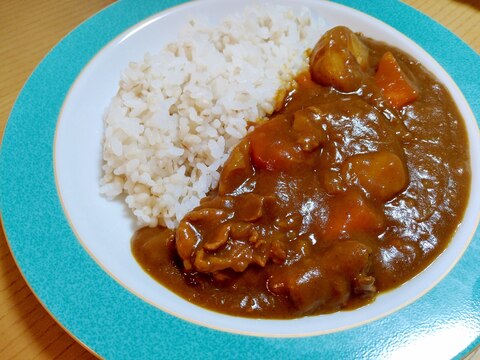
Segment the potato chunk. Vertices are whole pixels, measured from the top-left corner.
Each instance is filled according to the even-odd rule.
[[[363,71],[368,67],[368,62],[369,50],[356,34],[346,27],[338,26],[326,32],[315,46],[310,58],[310,69],[313,80],[322,85],[328,86],[332,86],[338,90],[345,92],[352,92],[358,90],[363,82]]]
[[[407,179],[406,166],[397,154],[386,151],[379,151],[379,152],[357,155],[349,159],[342,167],[342,177],[350,184],[357,184],[367,192],[369,196],[377,200],[388,201],[406,187]]]

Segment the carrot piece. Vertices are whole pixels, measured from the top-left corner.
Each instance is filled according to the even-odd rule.
[[[385,227],[383,214],[364,198],[362,194],[358,191],[348,191],[343,194],[338,195],[333,198],[330,206],[328,219],[323,231],[323,239],[326,241],[332,241],[341,238],[351,238],[359,233],[379,233]]]
[[[295,81],[299,84],[305,85],[310,83],[312,81],[310,72],[306,71],[299,74],[295,79]]]
[[[416,100],[418,96],[418,92],[409,80],[405,73],[403,72],[394,56],[391,52],[386,52],[381,58],[375,77],[376,84],[381,88],[383,94],[390,102],[394,108],[398,109]]]

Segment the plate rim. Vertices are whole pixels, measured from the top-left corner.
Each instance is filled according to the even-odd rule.
[[[12,131],[13,122],[18,120],[21,115],[25,115],[26,110],[33,110],[28,108],[24,110],[25,101],[29,99],[29,96],[37,96],[29,93],[36,83],[49,69],[48,67],[54,65],[56,60],[58,61],[58,56],[62,57],[61,52],[71,43],[79,36],[83,36],[101,23],[102,18],[114,18],[119,15],[127,13],[134,7],[136,2],[129,0],[110,5],[82,23],[75,29],[64,37],[62,41],[49,52],[33,72],[25,84],[17,98],[6,125],[2,143],[0,162],[0,169],[11,168],[11,160],[7,158],[5,154],[9,152],[16,131],[19,131],[18,127]],[[16,235],[10,236],[15,230],[14,220],[10,217],[12,213],[19,210],[12,210],[12,205],[8,193],[5,192],[11,183],[2,176],[0,182],[0,199],[2,224],[8,245],[10,249],[16,264],[29,287],[40,302],[60,325],[63,328],[79,342],[85,346],[89,351],[100,355],[102,353],[93,348],[61,322],[62,314],[61,309],[55,309],[59,306],[52,306],[53,300],[48,298],[48,295],[40,296],[46,290],[39,287],[43,285],[42,280],[32,274],[31,270],[31,266],[22,256],[22,251],[24,244],[19,243]],[[375,5],[375,1],[370,0],[359,3],[352,0],[335,0],[336,3],[343,4],[375,17],[380,20],[388,24],[412,39],[423,48],[441,64],[462,90],[466,86],[461,84],[448,67],[441,61],[442,59],[435,55],[420,40],[420,42],[411,34],[405,33],[404,29],[400,29],[387,20],[389,12],[380,13],[378,10],[371,10]],[[163,2],[161,5],[151,1],[143,4],[143,13],[140,8],[131,19],[129,24],[116,24],[115,30],[119,32],[112,37],[108,38],[96,51],[92,50],[94,55],[113,39],[132,26],[157,12],[165,10],[177,4],[183,3],[185,0],[171,0]],[[415,18],[427,23],[434,23],[434,30],[449,38],[453,38],[457,43],[460,41],[463,56],[465,53],[472,52],[476,55],[463,41],[439,24],[411,7],[396,0],[387,0],[384,7],[391,7],[390,11],[400,9],[408,14],[407,18]],[[464,94],[478,122],[480,105],[473,103],[470,98],[475,94]],[[477,333],[477,339],[461,352],[457,356],[465,355],[479,343],[480,339]],[[470,245],[466,252],[471,252],[472,245],[474,242],[478,245],[479,231],[477,227],[477,233],[472,240]],[[53,142],[50,147],[51,157],[46,163],[50,166],[53,173]],[[55,190],[49,194],[51,198],[59,197]],[[148,12],[155,8],[157,10],[144,17],[144,12]],[[101,41],[112,34],[111,33],[102,35]],[[57,206],[49,211],[54,212],[58,212],[58,203]],[[42,144],[45,150],[49,149],[48,144]],[[123,291],[127,291],[120,284],[116,284]],[[68,229],[63,228],[62,233],[68,233]],[[477,54],[476,63],[480,64],[479,58]],[[137,19],[143,16],[139,21],[133,21],[132,18]],[[73,77],[72,84],[77,76],[72,73]],[[63,102],[63,98],[60,102],[59,112]],[[478,96],[479,88],[478,83],[476,89]],[[444,283],[449,275],[440,282]],[[102,42],[97,40],[97,46]],[[190,326],[198,327],[199,326],[190,324]],[[50,112],[47,116],[53,116]],[[57,213],[54,217],[59,217]],[[185,324],[180,324],[183,328]],[[103,276],[109,276],[104,273]],[[215,335],[218,336],[218,330]],[[257,340],[257,346],[260,345]],[[458,262],[455,267],[459,266]],[[84,68],[82,67],[78,73]],[[44,135],[48,138],[48,134]],[[410,306],[418,303],[416,302]],[[466,253],[462,256],[465,257]]]

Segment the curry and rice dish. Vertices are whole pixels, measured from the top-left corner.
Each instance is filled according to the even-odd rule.
[[[245,137],[232,151],[222,170],[218,186],[193,210],[186,215],[175,230],[164,228],[144,228],[135,235],[132,250],[138,262],[157,280],[189,301],[220,312],[242,316],[269,318],[288,318],[355,308],[373,300],[378,293],[398,286],[425,268],[447,245],[463,214],[469,191],[469,173],[466,132],[461,118],[449,94],[421,65],[404,53],[390,46],[353,33],[345,27],[337,27],[327,32],[320,40],[310,56],[310,71],[299,75],[280,108]]]
[[[373,301],[377,294],[399,286],[423,270],[444,250],[462,218],[469,195],[470,175],[467,133],[463,121],[449,93],[439,81],[413,58],[396,48],[355,33],[345,27],[336,27],[326,32],[308,54],[309,67],[297,74],[290,87],[280,91],[280,100],[274,112],[249,124],[250,129],[228,153],[228,159],[223,163],[216,186],[176,223],[142,227],[132,236],[132,253],[144,270],[161,284],[190,302],[221,313],[252,318],[291,318],[354,309]]]

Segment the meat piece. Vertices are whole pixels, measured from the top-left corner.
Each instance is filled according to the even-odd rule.
[[[197,208],[186,215],[177,228],[175,239],[177,251],[180,257],[183,261],[184,266],[186,270],[192,270],[192,256],[196,251],[203,238],[202,234],[197,229],[194,224],[197,222],[201,222],[205,227],[210,229],[214,227],[223,220],[228,219],[229,213],[223,209],[207,208]]]
[[[360,295],[364,294],[369,295],[373,295],[377,290],[375,284],[375,278],[372,276],[363,275],[359,275],[358,277],[354,279],[354,281],[353,290],[355,294]]]
[[[312,106],[307,108],[299,110],[294,113],[294,118],[292,127],[294,131],[298,133],[297,142],[301,145],[302,150],[310,152],[317,149],[326,140],[326,136],[325,132],[322,128],[321,117],[321,111],[317,108]]]
[[[254,193],[246,193],[238,196],[237,205],[235,212],[236,218],[242,221],[255,221],[261,218],[263,214],[263,205],[265,197]]]
[[[218,187],[218,191],[220,195],[224,195],[235,190],[253,174],[253,169],[251,164],[249,152],[250,152],[250,142],[246,139],[238,144],[232,151],[224,166],[220,176]]]
[[[211,237],[208,241],[204,242],[203,247],[206,250],[213,251],[218,250],[222,246],[226,244],[229,239],[236,240],[245,239],[250,243],[254,244],[258,238],[258,234],[250,223],[241,223],[230,222],[222,224],[218,229],[218,230],[213,237]]]
[[[315,260],[311,259],[299,262],[272,275],[268,281],[268,289],[276,294],[289,297],[302,315],[312,313],[319,307],[331,311],[337,310],[346,304],[352,292],[374,295],[375,289],[373,284],[374,280],[371,276],[367,276],[370,265],[370,259],[371,249],[362,243],[350,240],[338,242],[331,247],[320,257]]]
[[[325,121],[326,131],[328,139],[322,147],[322,167],[328,169],[341,167],[343,163],[353,156],[360,154],[382,151],[390,151],[403,158],[403,147],[392,125],[385,115],[373,106],[362,99],[356,96],[349,99],[347,108],[341,103],[335,101],[322,105],[322,110],[331,114]],[[340,106],[344,106],[341,112],[337,111]]]
[[[267,233],[264,229],[260,237],[260,227],[254,225],[254,221],[260,220],[266,210],[265,205],[272,196],[267,197],[252,193],[235,196],[217,196],[205,201],[198,207],[184,217],[178,227],[175,240],[178,254],[183,261],[184,266],[187,271],[197,271],[207,273],[214,273],[228,269],[238,272],[243,272],[251,263],[263,267],[270,259],[276,263],[282,263],[286,257],[286,253],[277,237],[271,232]],[[220,208],[204,207],[217,205]]]
[[[250,264],[255,263],[261,266],[264,266],[266,262],[265,256],[261,256],[264,254],[255,254],[253,246],[244,240],[239,240],[234,242],[228,243],[226,245],[219,254],[210,254],[206,251],[203,248],[196,252],[194,258],[194,270],[205,273],[215,273],[223,270],[230,269],[236,272],[243,272]]]
[[[304,157],[301,147],[296,144],[296,139],[291,133],[283,131],[278,125],[278,122],[270,120],[256,128],[254,132],[250,134],[251,150],[251,159],[256,169],[265,169],[269,171],[287,171],[292,168],[303,163]],[[279,120],[287,122],[286,118]]]

